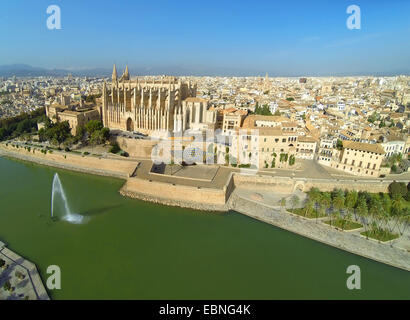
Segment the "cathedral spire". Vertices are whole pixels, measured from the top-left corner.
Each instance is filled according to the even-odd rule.
[[[128,69],[128,65],[126,65],[126,68],[124,74],[124,80],[130,80],[129,70]]]
[[[116,65],[114,64],[112,76],[112,81],[115,82],[117,81],[117,74]]]

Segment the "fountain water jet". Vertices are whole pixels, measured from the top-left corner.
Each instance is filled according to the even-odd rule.
[[[56,196],[60,196],[60,198],[64,206],[64,213],[63,220],[65,220],[69,222],[78,224],[83,222],[83,216],[78,214],[72,213],[69,207],[66,195],[62,186],[58,173],[55,173],[53,180],[52,186],[51,205],[51,218],[54,218],[54,208],[55,200]]]

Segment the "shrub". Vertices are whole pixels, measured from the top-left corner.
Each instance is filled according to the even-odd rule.
[[[11,283],[7,280],[4,285],[4,287],[3,285],[4,290],[9,291],[11,290]]]
[[[109,150],[110,153],[114,153],[114,154],[119,152],[121,150],[118,144],[119,143],[116,143],[112,144],[112,145]]]
[[[289,158],[289,165],[291,166],[295,164],[295,156],[293,155],[292,154]]]
[[[25,277],[25,275],[19,271],[17,271],[16,270],[15,275],[18,279],[23,280]]]
[[[405,197],[407,193],[407,187],[405,183],[401,182],[400,183],[395,181],[391,183],[388,188],[391,198],[393,198],[397,195],[400,195],[401,197]]]

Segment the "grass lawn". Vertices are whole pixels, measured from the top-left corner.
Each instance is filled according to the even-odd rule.
[[[388,241],[395,239],[399,237],[399,235],[397,234],[392,233],[387,230],[380,228],[373,228],[365,232],[362,232],[361,235],[378,240],[383,242]]]
[[[318,218],[325,217],[326,215],[317,211],[318,210],[314,210],[311,212],[306,213],[306,209],[302,208],[298,208],[296,209],[288,209],[286,210],[290,212],[307,218]]]
[[[331,221],[329,220],[323,222],[325,223],[332,226],[339,228],[343,230],[350,230],[357,229],[363,227],[363,225],[349,220],[343,219],[336,219]]]

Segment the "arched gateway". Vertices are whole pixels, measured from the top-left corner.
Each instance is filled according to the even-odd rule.
[[[128,118],[126,124],[127,131],[134,131],[134,124],[131,118]]]

